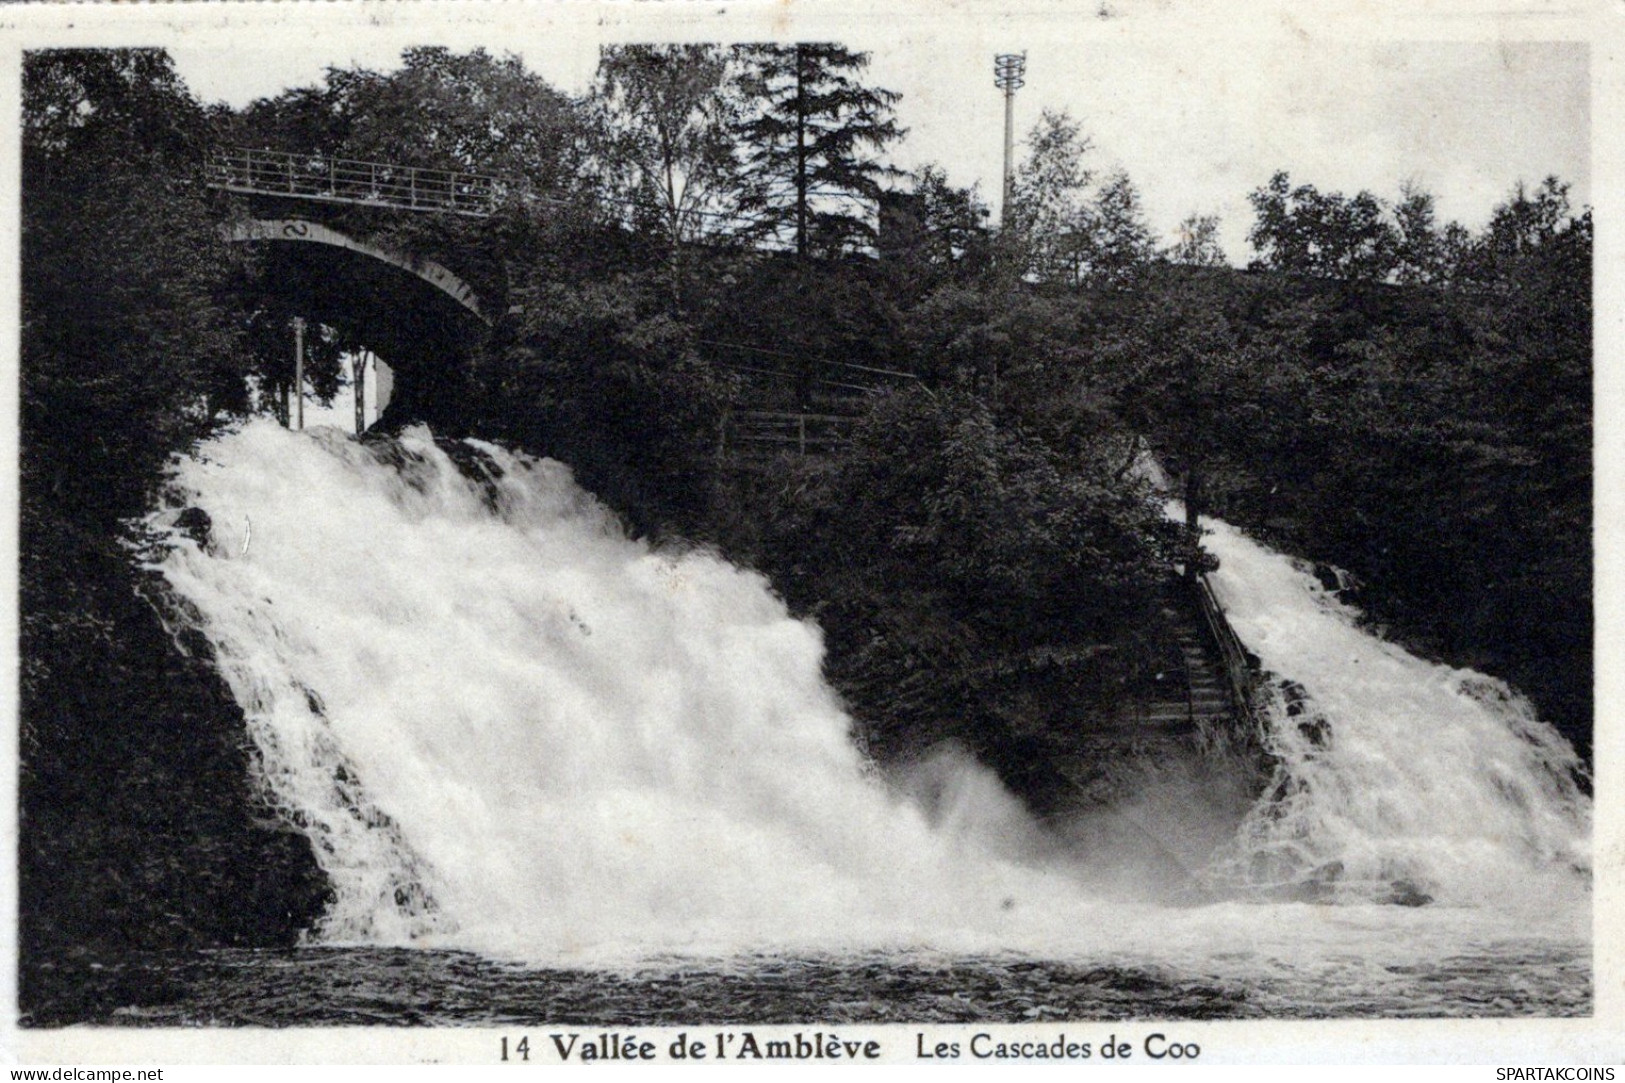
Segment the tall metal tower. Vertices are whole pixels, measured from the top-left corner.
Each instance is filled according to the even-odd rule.
[[[1009,226],[1011,200],[1013,188],[1013,102],[1016,90],[1023,86],[1026,60],[1024,51],[1019,54],[998,54],[995,58],[995,85],[1004,92],[1005,100],[1003,191],[1001,206],[1001,226]]]

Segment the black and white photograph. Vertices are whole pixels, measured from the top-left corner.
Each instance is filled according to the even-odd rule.
[[[6,5],[12,169],[4,183],[15,479],[15,773],[7,770],[14,1000],[0,1049],[14,1064],[315,1062],[364,1036],[447,1035],[395,1061],[990,1064],[1245,1061],[1288,1032],[1306,1056],[1597,1064],[1625,1059],[1616,940],[1608,918],[1625,849],[1600,797],[1619,784],[1607,658],[1619,461],[1593,338],[1617,332],[1617,282],[1593,253],[1593,204],[1609,205],[1618,12],[1603,3],[1298,5],[1119,0],[1071,4],[352,3]],[[1268,1030],[1305,1020],[1373,1023],[1356,1033]]]

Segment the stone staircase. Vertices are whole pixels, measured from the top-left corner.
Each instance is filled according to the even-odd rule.
[[[1089,728],[1089,739],[1115,745],[1188,735],[1216,724],[1238,721],[1238,713],[1220,649],[1208,633],[1199,610],[1181,597],[1183,591],[1171,592],[1161,611],[1169,639],[1165,665],[1153,689],[1124,702],[1115,719],[1094,721]]]
[[[1251,725],[1248,686],[1252,679],[1250,662],[1240,652],[1234,655],[1241,670],[1233,675],[1226,664],[1230,655],[1221,639],[1228,626],[1213,627],[1201,593],[1204,584],[1171,583],[1162,606],[1162,643],[1157,676],[1124,699],[1110,718],[1092,717],[1050,753],[1046,767],[1056,780],[1044,808],[1111,807],[1157,786],[1170,769],[1204,779],[1211,774],[1220,790],[1236,781],[1225,773],[1246,760]],[[1250,780],[1242,787],[1252,795]]]

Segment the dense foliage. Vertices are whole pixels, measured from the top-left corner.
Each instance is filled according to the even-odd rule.
[[[237,330],[216,290],[228,273],[230,256],[218,233],[218,222],[192,182],[207,140],[207,119],[160,52],[33,53],[25,69],[24,198],[22,212],[22,351],[28,362],[22,374],[23,473],[31,492],[48,492],[54,502],[105,522],[140,510],[145,489],[171,449],[205,428],[218,408],[242,408],[245,386],[231,369]]]
[[[130,50],[32,53],[25,64],[20,501],[21,944],[25,953],[100,942],[139,946],[289,942],[318,911],[324,891],[307,846],[264,820],[250,786],[243,719],[216,673],[202,660],[181,655],[138,590],[144,585],[120,539],[120,519],[141,512],[169,454],[207,431],[221,413],[244,410],[252,361],[242,342],[242,318],[224,292],[235,262],[218,235],[219,218],[192,182],[207,138],[208,119],[160,52]]]
[[[1472,283],[1445,290],[1403,292],[1377,283],[1317,292],[1318,317],[1303,323],[1309,337],[1301,362],[1271,378],[1281,392],[1269,406],[1269,425],[1244,429],[1229,458],[1249,468],[1220,503],[1226,513],[1261,526],[1275,525],[1291,547],[1347,566],[1366,581],[1361,599],[1373,612],[1442,657],[1501,674],[1535,697],[1544,714],[1584,747],[1589,741],[1591,714],[1591,230],[1589,214],[1530,215],[1529,197],[1520,191],[1501,207],[1469,258],[1476,269]]]
[[[1125,480],[1117,448],[1105,441],[1064,453],[966,389],[914,387],[887,394],[874,404],[843,453],[827,464],[776,475],[749,476],[737,493],[755,513],[724,537],[765,568],[795,607],[817,619],[828,637],[830,675],[854,707],[871,750],[885,759],[914,753],[950,736],[993,758],[1011,742],[1112,715],[1115,697],[1143,664],[1136,639],[1147,634],[1179,538],[1146,485]],[[1068,662],[1070,695],[1034,703],[1030,676],[1055,667],[1059,658]]]

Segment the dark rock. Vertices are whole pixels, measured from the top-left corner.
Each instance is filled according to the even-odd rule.
[[[208,547],[212,530],[212,519],[203,509],[196,507],[188,507],[175,518],[174,527],[185,534],[201,547]]]
[[[267,825],[274,818],[252,780],[249,741],[243,716],[212,664],[212,650],[194,641],[190,657],[139,592],[153,589],[111,533],[81,526],[35,504],[23,512],[21,577],[22,652],[19,868],[19,955],[28,968],[77,950],[292,945],[323,911],[330,890],[305,838]],[[207,517],[199,510],[182,529],[207,532]],[[24,984],[21,1007],[31,1011],[30,986]]]
[[[1434,897],[1423,891],[1413,882],[1407,879],[1398,879],[1391,884],[1389,896],[1383,901],[1396,905],[1411,907],[1419,907],[1430,904]]]

